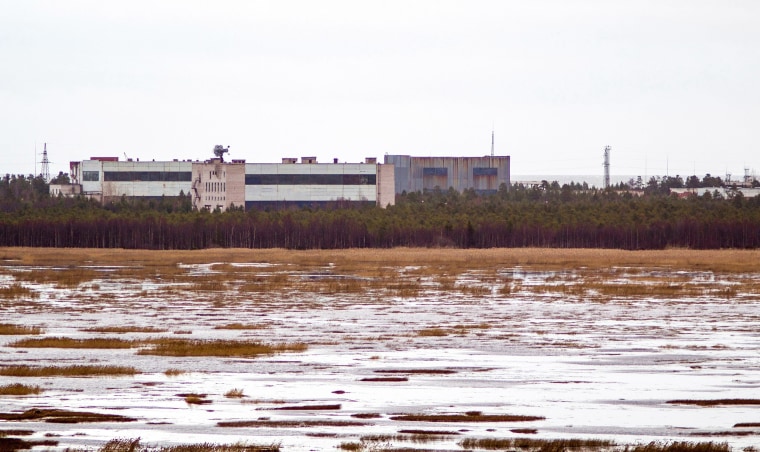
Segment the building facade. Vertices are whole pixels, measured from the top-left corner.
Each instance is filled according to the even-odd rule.
[[[318,163],[316,157],[303,157],[300,164],[295,158],[285,158],[281,164],[247,163],[243,160],[223,161],[221,157],[203,161],[142,162],[135,160],[119,161],[118,157],[94,157],[89,160],[71,163],[71,181],[82,195],[105,203],[123,198],[158,199],[165,197],[190,196],[194,209],[223,210],[233,207],[255,208],[259,209],[291,207],[366,204],[384,207],[395,204],[394,177],[394,166],[377,164],[375,159],[369,158],[363,163]]]
[[[423,191],[436,189],[447,190],[451,188],[461,192],[467,189],[473,189],[480,194],[495,193],[503,183],[508,189],[510,185],[510,156],[462,157],[417,157],[406,155],[385,155],[384,164],[394,167],[395,193]]]

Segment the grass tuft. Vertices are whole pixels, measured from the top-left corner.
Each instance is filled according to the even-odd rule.
[[[137,351],[141,355],[176,356],[176,357],[199,356],[238,357],[254,357],[264,355],[272,355],[285,352],[301,352],[307,350],[307,345],[299,342],[293,343],[267,344],[259,342],[254,342],[227,340],[190,340],[165,338],[152,341],[152,345],[148,348]]]
[[[37,338],[21,339],[7,345],[11,347],[22,348],[60,348],[83,349],[125,349],[137,346],[140,342],[113,338],[98,338],[78,339],[63,337],[46,337],[44,338]]]
[[[14,299],[26,297],[37,298],[39,297],[39,293],[22,285],[23,284],[15,283],[5,287],[0,287],[0,298],[7,299]]]
[[[243,389],[242,389],[235,388],[228,391],[224,394],[225,397],[230,398],[240,398],[244,397]]]
[[[40,327],[32,326],[15,325],[15,324],[0,323],[0,335],[35,335],[40,334],[44,331]]]
[[[44,390],[37,386],[31,386],[18,383],[14,383],[16,384],[11,384],[0,386],[0,395],[14,395],[18,396],[33,395],[39,394]]]
[[[10,366],[0,367],[0,376],[23,377],[41,377],[64,376],[75,377],[98,376],[109,376],[132,375],[140,372],[133,367],[127,366],[95,365],[50,366],[37,366],[16,365]]]

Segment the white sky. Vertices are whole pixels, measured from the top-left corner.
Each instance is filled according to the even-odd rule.
[[[496,131],[496,155],[512,155],[512,175],[602,174],[603,146],[612,145],[611,173],[621,175],[743,174],[744,166],[760,172],[760,3],[756,0],[402,0],[367,1],[143,0],[0,0],[0,173],[34,173],[36,144],[38,162],[47,141],[52,174],[68,170],[68,162],[100,155],[162,160],[210,158],[214,144],[231,145],[229,157],[256,162],[279,162],[282,157],[317,156],[320,161],[357,161],[389,154],[479,156],[490,153],[491,129]]]

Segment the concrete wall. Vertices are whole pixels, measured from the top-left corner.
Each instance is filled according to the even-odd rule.
[[[246,174],[245,199],[247,204],[259,202],[297,202],[301,204],[311,202],[318,203],[336,201],[352,201],[377,203],[376,192],[377,164],[261,164],[247,163],[246,168]],[[267,180],[276,175],[311,176],[330,175],[367,176],[361,180],[365,183],[340,184],[334,183],[328,184],[312,183],[260,183],[253,180]],[[266,176],[258,179],[254,176]]]
[[[378,206],[384,208],[390,205],[395,205],[395,167],[392,165],[387,165],[383,164],[377,166],[377,195],[376,197]]]
[[[193,175],[191,191],[193,207],[197,209],[205,208],[211,210],[219,209],[224,211],[232,206],[245,207],[245,163],[222,163],[219,158],[205,162],[192,164],[192,171]]]
[[[406,155],[385,155],[385,163],[395,167],[395,189],[396,193],[430,190],[437,188],[444,190],[451,188],[461,192],[466,189],[471,189],[485,193],[497,191],[502,183],[509,187],[510,183],[510,156],[460,157],[414,157]]]

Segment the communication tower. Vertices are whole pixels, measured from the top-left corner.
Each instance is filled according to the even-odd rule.
[[[43,156],[41,164],[41,175],[45,181],[49,183],[50,179],[49,167],[49,163],[48,156],[46,148],[46,142],[44,145]]]
[[[606,189],[610,188],[610,157],[611,147],[607,145],[604,149],[604,188]]]

